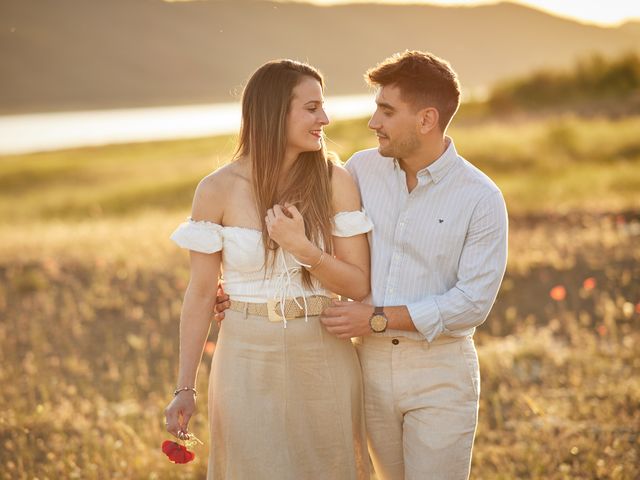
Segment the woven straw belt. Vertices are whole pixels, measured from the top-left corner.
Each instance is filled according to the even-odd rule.
[[[245,313],[245,310],[248,315],[253,315],[269,317],[270,321],[283,321],[280,301],[276,300],[272,300],[266,303],[258,303],[244,302],[231,300],[229,309]],[[313,316],[320,315],[325,308],[331,305],[332,298],[324,296],[316,295],[307,297],[306,296],[307,316]],[[297,305],[293,298],[287,298],[285,301],[284,310],[285,318],[288,320],[305,316],[305,303],[302,297],[295,298],[302,308]]]

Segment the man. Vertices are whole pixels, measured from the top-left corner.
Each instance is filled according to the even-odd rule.
[[[363,206],[375,226],[369,236],[371,251],[371,295],[363,302],[338,302],[324,311],[321,320],[329,331],[343,338],[354,337],[363,372],[366,422],[371,457],[379,480],[421,479],[467,479],[470,471],[471,453],[477,422],[480,382],[477,356],[472,337],[476,327],[485,320],[496,297],[505,270],[507,253],[507,216],[502,193],[488,177],[457,154],[452,139],[444,135],[459,105],[460,90],[457,78],[448,63],[427,52],[410,51],[390,57],[366,73],[369,83],[378,88],[376,98],[377,108],[368,125],[378,136],[379,148],[355,153],[346,165],[360,188]]]
[[[502,193],[488,177],[457,154],[453,141],[444,134],[459,105],[460,90],[457,78],[448,63],[428,53],[409,51],[390,57],[366,73],[370,84],[377,87],[376,110],[368,125],[378,136],[379,148],[357,152],[346,165],[359,186],[364,208],[375,225],[370,235],[372,293],[366,302],[341,302],[325,311],[321,319],[329,331],[339,336],[354,337],[363,371],[366,421],[370,454],[379,479],[465,479],[469,476],[472,446],[476,429],[480,383],[477,356],[472,338],[475,328],[485,320],[496,297],[506,267],[507,247],[507,216]]]

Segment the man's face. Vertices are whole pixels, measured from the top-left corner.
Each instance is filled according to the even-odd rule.
[[[379,142],[378,151],[382,156],[396,158],[405,158],[415,152],[420,146],[418,134],[419,112],[414,110],[411,105],[402,100],[400,89],[393,85],[387,85],[379,88],[376,97],[377,108],[370,120],[368,126],[375,131]]]

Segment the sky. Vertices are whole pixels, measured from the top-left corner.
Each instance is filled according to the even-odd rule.
[[[615,26],[628,20],[640,20],[640,0],[510,0],[515,3],[519,3],[543,10],[556,15],[567,17],[586,23],[610,26]],[[326,0],[307,0],[308,2],[323,5],[346,3],[422,3],[444,5],[473,5],[495,3],[497,1],[458,0]]]

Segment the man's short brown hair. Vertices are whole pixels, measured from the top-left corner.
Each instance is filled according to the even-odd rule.
[[[370,85],[383,87],[389,85],[397,86],[400,90],[403,100],[413,105],[418,109],[433,107],[439,111],[439,125],[444,133],[460,102],[460,86],[456,74],[448,62],[428,52],[414,51],[408,50],[402,53],[397,53],[381,62],[375,67],[366,71],[365,78]]]

